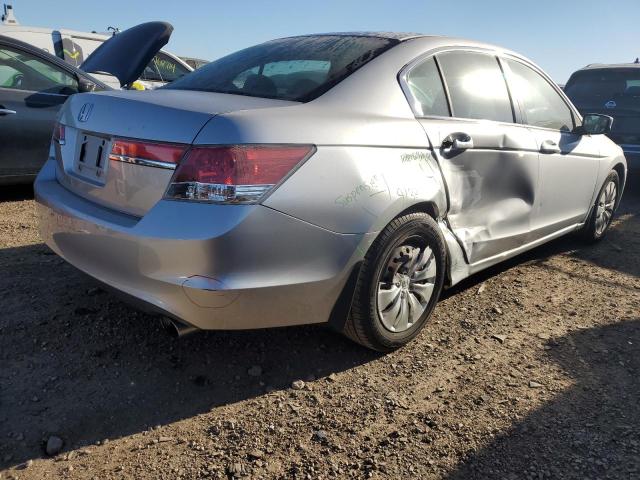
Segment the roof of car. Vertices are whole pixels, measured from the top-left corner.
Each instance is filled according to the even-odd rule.
[[[68,35],[76,37],[82,37],[90,39],[100,40],[104,41],[112,36],[112,32],[97,32],[95,31],[87,32],[65,29],[64,28],[56,29],[44,27],[38,27],[22,25],[8,25],[0,24],[0,34],[11,32],[24,32],[41,33],[51,35],[55,32],[58,32],[63,35]]]
[[[54,63],[70,70],[75,70],[76,68],[72,66],[63,60],[56,56],[38,47],[20,40],[16,39],[12,37],[2,35],[0,31],[0,42],[4,44],[16,47],[24,50],[41,56],[45,58],[52,63]]]
[[[427,34],[411,32],[396,32],[374,31],[354,31],[350,32],[333,32],[310,34],[306,34],[287,37],[288,38],[320,37],[327,36],[370,37],[388,39],[401,43],[408,40],[414,40],[428,42],[433,40],[449,42],[452,45],[481,48],[493,50],[523,58],[516,52],[491,44],[462,38],[439,35]]]
[[[298,35],[300,37],[336,36],[349,36],[372,37],[391,39],[401,41],[419,37],[425,37],[430,35],[420,34],[422,33],[400,32],[365,31],[354,32],[331,32],[314,34]]]
[[[608,69],[631,68],[640,68],[640,63],[620,63],[618,64],[590,64],[582,68],[581,70],[602,69]]]

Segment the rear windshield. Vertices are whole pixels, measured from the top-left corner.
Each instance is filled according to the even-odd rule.
[[[287,38],[272,41],[242,50],[210,63],[162,88],[228,93],[267,98],[300,101],[309,101],[319,96],[371,60],[396,44],[398,40],[377,37],[355,36],[324,35]]]
[[[620,99],[624,102],[625,98],[635,104],[635,100],[640,96],[640,68],[626,69],[603,69],[585,70],[577,72],[570,78],[565,88],[565,92],[572,101],[577,104],[582,104],[602,100],[606,101]]]

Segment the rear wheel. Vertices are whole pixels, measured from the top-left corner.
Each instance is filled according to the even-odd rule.
[[[613,219],[619,196],[619,177],[616,171],[611,171],[607,177],[598,195],[589,220],[585,226],[583,232],[583,236],[589,241],[595,241],[599,240],[605,236]]]
[[[357,282],[351,311],[343,332],[353,340],[369,348],[380,351],[388,351],[398,348],[413,339],[425,325],[436,304],[442,289],[444,281],[446,251],[443,238],[435,221],[428,214],[414,213],[394,219],[383,231],[366,254]]]

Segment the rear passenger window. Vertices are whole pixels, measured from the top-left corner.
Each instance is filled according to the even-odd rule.
[[[539,74],[532,69],[517,61],[505,60],[513,74],[511,79],[512,87],[515,96],[521,104],[524,110],[525,120],[528,125],[564,131],[573,131],[573,117],[570,109],[554,88]]]
[[[483,119],[510,123],[514,122],[513,112],[503,73],[495,56],[471,52],[454,51],[436,55],[442,71],[450,94],[454,117],[474,119]]]
[[[416,114],[423,116],[450,116],[449,108],[447,102],[446,96],[438,70],[434,58],[431,57],[411,70],[407,77],[407,85],[411,93],[413,106]]]

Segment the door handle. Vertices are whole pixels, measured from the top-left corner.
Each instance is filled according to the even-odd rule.
[[[543,153],[560,153],[560,148],[557,143],[551,140],[546,140],[544,141],[543,141],[540,148],[540,152]]]
[[[0,108],[0,116],[13,115],[17,113],[15,110],[6,109],[4,108]]]
[[[454,151],[463,151],[468,149],[472,149],[474,146],[473,140],[471,136],[465,133],[460,132],[458,133],[454,133],[450,135],[445,138],[442,144],[442,148]]]
[[[457,138],[453,140],[453,143],[452,148],[456,150],[463,150],[470,149],[474,147],[473,141],[470,136],[466,136],[468,137],[464,139]]]

